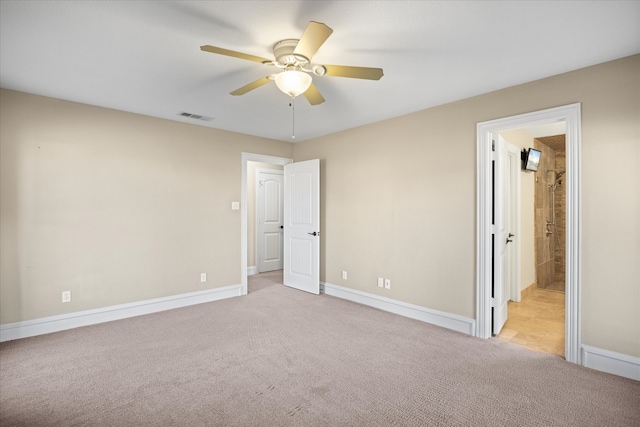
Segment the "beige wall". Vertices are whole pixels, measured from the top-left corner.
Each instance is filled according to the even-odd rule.
[[[297,144],[294,148],[294,160],[322,158],[322,218],[323,228],[321,276],[327,282],[467,317],[475,317],[476,124],[480,122],[580,102],[582,106],[582,340],[585,344],[640,357],[640,162],[640,55],[631,57],[541,80]],[[392,279],[392,288],[387,291],[376,286],[377,275]],[[341,270],[348,270],[348,281],[340,279]]]
[[[1,92],[0,139],[2,148],[1,323],[5,323],[239,283],[240,255],[239,211],[230,211],[230,202],[240,198],[240,151],[303,159],[321,158],[322,245],[321,276],[324,281],[471,318],[475,317],[476,162],[476,123],[572,103],[582,102],[582,343],[640,357],[640,126],[640,55],[623,59],[353,129],[294,145],[7,91]],[[74,303],[60,305],[60,291],[72,289]],[[375,286],[378,275],[393,280],[388,291]],[[200,272],[208,271],[210,280],[204,287],[198,280]],[[349,279],[341,280],[340,271],[347,270]]]
[[[521,224],[520,229],[520,286],[522,290],[536,283],[535,263],[534,228],[534,182],[536,174],[533,172],[521,171],[520,176],[521,180],[520,191],[520,220]],[[528,133],[520,129],[500,133],[508,142],[520,148],[532,148],[534,143],[532,138]]]
[[[231,211],[231,201],[240,201],[241,151],[292,157],[292,144],[112,110],[4,90],[0,94],[1,190],[0,207],[1,211],[0,320],[2,324],[225,286],[240,284],[240,211]],[[72,303],[62,304],[60,293],[65,290],[72,290]],[[208,272],[208,282],[200,283],[201,272]]]

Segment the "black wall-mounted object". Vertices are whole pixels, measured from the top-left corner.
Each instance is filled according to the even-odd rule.
[[[541,156],[541,151],[531,148],[527,149],[523,149],[521,153],[521,159],[523,163],[522,168],[526,171],[531,171],[536,172],[538,169]]]

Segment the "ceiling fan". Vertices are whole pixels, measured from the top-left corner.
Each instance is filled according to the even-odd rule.
[[[379,80],[383,75],[382,68],[311,64],[311,58],[334,31],[326,24],[310,21],[300,39],[287,39],[279,41],[273,46],[274,60],[208,45],[201,46],[201,50],[212,53],[219,54],[256,62],[269,66],[274,66],[282,70],[278,73],[266,76],[230,92],[231,95],[242,95],[274,80],[280,90],[293,98],[303,93],[311,105],[322,104],[325,100],[313,83],[311,74],[318,76],[329,76]]]

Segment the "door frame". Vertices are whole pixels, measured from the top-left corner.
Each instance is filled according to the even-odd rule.
[[[492,134],[508,130],[531,127],[563,121],[566,123],[566,187],[567,194],[566,213],[566,254],[565,317],[565,360],[575,363],[581,364],[581,297],[581,200],[580,196],[581,176],[581,104],[577,103],[558,107],[477,123],[477,164],[476,197],[477,201],[476,272],[476,325],[475,336],[483,338],[491,338],[491,286],[492,274],[491,270],[492,202],[492,175],[491,166]]]
[[[248,236],[247,185],[247,174],[249,161],[274,164],[283,166],[293,162],[293,159],[245,152],[241,152],[241,199],[240,203],[241,223],[241,295],[247,295],[248,291],[247,281],[248,259]]]

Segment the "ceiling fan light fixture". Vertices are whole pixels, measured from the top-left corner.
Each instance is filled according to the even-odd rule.
[[[278,88],[284,93],[292,97],[295,97],[305,92],[310,86],[312,82],[312,77],[308,74],[304,72],[296,70],[288,70],[277,74],[275,77],[275,82]]]

